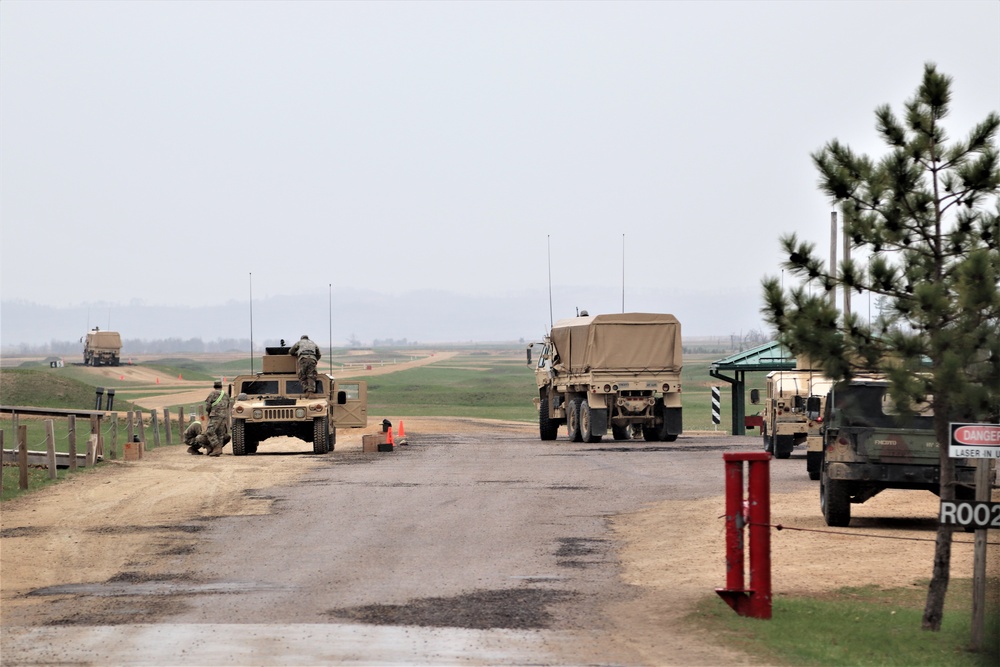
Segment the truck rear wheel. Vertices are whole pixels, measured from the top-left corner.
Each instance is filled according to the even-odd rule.
[[[611,425],[613,439],[617,441],[627,440],[631,439],[630,427],[626,425],[621,426],[617,425]]]
[[[642,428],[643,440],[650,442],[655,442],[660,440],[660,432],[658,428],[654,426],[649,426],[643,425]]]
[[[539,429],[540,439],[544,441],[551,441],[556,439],[558,432],[558,423],[553,423],[549,415],[549,402],[548,398],[541,398],[539,405]]]
[[[850,522],[850,494],[846,483],[840,480],[831,480],[825,471],[821,472],[820,496],[821,508],[826,524],[832,527],[847,527]]]
[[[769,436],[767,432],[767,427],[766,423],[761,426],[762,433],[763,445],[765,453],[773,454],[773,441]]]
[[[585,401],[581,403],[580,414],[580,424],[581,440],[588,443],[596,443],[601,441],[602,436],[593,434],[593,412],[589,403]]]
[[[578,399],[571,399],[567,406],[567,414],[566,421],[569,439],[574,442],[580,442],[582,439],[581,435],[580,422],[581,401]]]
[[[313,450],[314,454],[325,454],[332,450],[329,445],[329,424],[327,415],[322,417],[314,418],[313,423]]]

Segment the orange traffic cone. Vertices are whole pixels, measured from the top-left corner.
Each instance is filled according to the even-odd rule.
[[[391,426],[387,431],[387,439],[386,443],[389,445],[393,445],[393,447],[395,443],[394,443],[392,431]]]
[[[405,435],[403,422],[401,419],[399,423],[399,428],[398,445],[402,446],[408,444]]]
[[[182,379],[182,375],[180,374],[178,374],[178,380],[181,380]]]
[[[160,384],[160,381],[158,377],[156,379],[156,384]]]
[[[121,379],[123,382],[124,378],[124,375],[121,375],[120,377],[120,381]]]

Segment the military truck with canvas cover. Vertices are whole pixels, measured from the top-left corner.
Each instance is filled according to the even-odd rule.
[[[680,322],[671,314],[625,313],[578,317],[557,321],[544,341],[534,367],[538,392],[539,428],[541,440],[556,440],[559,426],[565,424],[572,441],[598,442],[610,430],[615,440],[625,440],[640,432],[646,441],[674,441],[682,431],[681,387],[682,349]],[[528,363],[532,365],[531,350],[538,343],[532,343],[527,351]]]
[[[831,526],[846,526],[850,523],[851,505],[865,502],[886,489],[916,489],[940,493],[940,445],[934,435],[930,396],[908,415],[900,414],[890,396],[888,380],[881,376],[855,378],[847,383],[838,383],[831,389],[826,400],[822,427],[824,448],[820,485],[820,505],[826,523]],[[971,499],[974,486],[974,467],[968,459],[957,459],[956,464],[956,497]]]
[[[763,403],[763,423],[761,430],[764,449],[779,459],[788,459],[796,446],[807,444],[807,471],[811,479],[819,479],[822,456],[822,442],[820,438],[823,405],[833,382],[815,370],[772,371],[767,375],[765,395],[761,402],[755,392],[751,392],[751,403]]]
[[[96,328],[86,334],[84,353],[84,365],[97,366],[107,365],[116,366],[120,365],[121,338],[119,332],[109,331],[101,331]]]
[[[317,378],[315,394],[307,397],[297,375],[295,358],[289,354],[289,347],[266,347],[262,373],[237,376],[228,387],[232,401],[231,412],[232,448],[234,455],[239,456],[255,453],[262,442],[274,436],[291,436],[312,444],[314,454],[323,454],[333,450],[336,442],[336,427],[362,428],[367,425],[367,382],[352,380],[336,380],[332,375],[320,373]]]

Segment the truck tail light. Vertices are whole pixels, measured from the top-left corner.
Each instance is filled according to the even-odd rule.
[[[603,389],[606,393],[611,391],[611,387],[610,384],[606,384]]]

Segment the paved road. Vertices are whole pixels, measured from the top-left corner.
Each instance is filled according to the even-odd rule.
[[[626,641],[614,641],[607,611],[636,593],[620,583],[616,547],[606,519],[664,499],[696,499],[722,493],[722,451],[758,450],[758,439],[686,435],[675,443],[541,443],[531,426],[498,424],[488,433],[422,433],[392,453],[333,452],[296,485],[247,491],[248,496],[273,505],[270,513],[172,525],[150,554],[110,581],[35,591],[52,599],[47,626],[4,626],[3,664],[235,665],[370,664],[638,664]],[[773,482],[786,490],[810,487],[801,464],[774,466]],[[75,601],[85,597],[105,601],[82,616],[74,611]],[[275,456],[262,447],[260,455],[239,461],[265,466]]]

